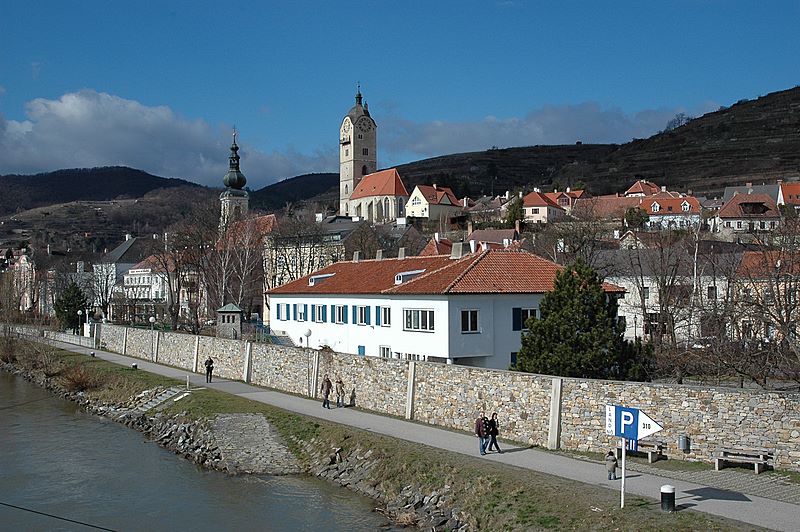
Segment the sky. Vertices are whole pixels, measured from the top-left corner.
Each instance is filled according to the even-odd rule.
[[[698,116],[741,100],[800,85],[800,1],[673,0],[668,2],[590,1],[525,2],[520,0],[251,2],[66,0],[32,2],[4,2],[0,19],[0,174],[28,174],[64,168],[125,165],[166,177],[177,177],[212,186],[222,186],[233,126],[237,127],[242,169],[252,189],[308,172],[338,172],[338,128],[352,104],[358,83],[378,128],[378,161],[380,168],[452,153],[503,147],[582,142],[621,143],[655,134],[678,112]]]

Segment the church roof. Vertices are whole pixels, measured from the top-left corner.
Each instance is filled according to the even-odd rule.
[[[362,105],[362,96],[359,88],[356,94],[355,98],[356,104],[348,111],[347,115],[350,119],[353,124],[362,116],[371,117],[367,106]]]
[[[353,192],[350,198],[351,200],[374,196],[407,196],[409,195],[405,187],[399,174],[396,169],[393,168],[365,175]]]

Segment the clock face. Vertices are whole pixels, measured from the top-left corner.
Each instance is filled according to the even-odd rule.
[[[358,129],[362,132],[367,132],[371,130],[371,124],[370,120],[366,119],[361,119],[357,124]]]
[[[342,132],[346,134],[350,132],[351,128],[351,124],[349,120],[345,120],[342,126]]]

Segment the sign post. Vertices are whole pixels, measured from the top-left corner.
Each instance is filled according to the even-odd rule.
[[[606,434],[621,438],[622,457],[621,471],[621,499],[620,508],[624,508],[625,498],[626,454],[629,439],[635,447],[637,441],[657,432],[664,428],[639,409],[614,405],[606,405]]]

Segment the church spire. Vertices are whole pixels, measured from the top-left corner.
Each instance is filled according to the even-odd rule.
[[[237,131],[234,126],[233,133],[233,140],[230,149],[231,153],[229,157],[229,170],[222,181],[226,187],[240,190],[246,185],[246,179],[240,170],[239,161],[240,163],[240,157],[238,153],[239,148],[236,142]]]
[[[362,95],[360,91],[360,82],[357,82],[357,92],[355,97],[356,103],[356,105],[362,105]]]

